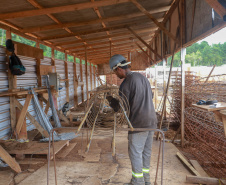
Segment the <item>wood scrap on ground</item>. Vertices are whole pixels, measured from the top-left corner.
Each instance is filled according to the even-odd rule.
[[[201,176],[205,177],[209,177],[209,176],[204,170],[198,162],[197,160],[190,160],[190,161],[194,168],[198,171]]]
[[[177,156],[190,170],[193,174],[197,176],[201,176],[198,171],[191,166],[191,165],[183,155],[184,154],[182,154],[179,152],[177,152]]]
[[[187,175],[186,178],[186,182],[193,183],[197,183],[209,185],[222,185],[226,184],[226,180],[219,179],[215,178],[207,177],[193,176]]]
[[[65,146],[57,155],[57,158],[64,158],[73,150],[77,143],[70,143],[70,145],[69,146]]]

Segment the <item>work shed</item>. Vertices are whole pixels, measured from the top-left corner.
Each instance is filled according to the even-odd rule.
[[[159,85],[156,74],[148,74],[156,78],[150,81],[154,95],[153,101],[158,117],[158,128],[163,130],[172,123],[177,123],[177,128],[175,132],[165,145],[166,153],[164,153],[164,136],[156,132],[153,150],[151,177],[154,184],[178,185],[186,183],[186,174],[188,183],[211,184],[226,183],[222,179],[226,177],[226,95],[225,91],[226,75],[211,76],[213,69],[205,79],[185,68],[186,47],[218,31],[226,26],[226,0],[59,0],[55,1],[45,0],[0,0],[0,26],[1,32],[0,61],[0,184],[54,184],[54,180],[61,184],[122,184],[130,181],[131,175],[131,168],[127,150],[127,131],[131,129],[128,119],[129,107],[118,95],[118,87],[122,81],[110,70],[109,59],[116,54],[122,54],[130,63],[132,71],[144,71],[151,68],[162,62],[170,61],[170,69],[164,84]],[[106,99],[109,93],[122,102],[118,113],[114,114]],[[22,75],[15,74],[9,66],[15,53],[22,63],[18,66],[23,66]],[[214,107],[194,105],[197,101],[215,97],[221,103],[219,107]],[[176,52],[180,52],[181,67],[176,71],[172,71],[174,56]],[[12,44],[5,45],[7,39],[12,39]],[[179,151],[172,143],[177,140]],[[160,165],[160,154],[165,157]],[[188,167],[184,167],[180,160]],[[14,44],[14,50],[10,49]],[[57,163],[52,164],[52,160]]]

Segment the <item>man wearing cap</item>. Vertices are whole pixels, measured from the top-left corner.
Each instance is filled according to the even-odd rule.
[[[153,129],[157,127],[157,120],[155,110],[153,104],[151,87],[148,79],[139,73],[130,71],[129,66],[131,62],[127,62],[125,58],[121,55],[117,54],[117,55],[112,56],[109,62],[110,67],[114,72],[120,79],[124,79],[120,86],[120,95],[124,94],[128,101],[129,102],[130,110],[129,120],[134,128],[153,128]],[[130,183],[127,183],[127,185],[151,185],[149,172],[150,166],[151,152],[154,132],[152,131],[135,132],[129,131],[128,136],[128,150],[131,163],[132,167],[132,178]]]

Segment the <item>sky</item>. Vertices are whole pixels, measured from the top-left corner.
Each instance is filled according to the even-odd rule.
[[[198,41],[198,43],[201,43],[202,41],[206,41],[210,44],[208,45],[216,44],[220,44],[218,43],[224,44],[222,43],[226,42],[226,27],[222,29],[217,32],[216,32],[213,34],[209,36],[202,40]]]

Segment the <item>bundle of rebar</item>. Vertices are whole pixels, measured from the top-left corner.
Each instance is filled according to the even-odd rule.
[[[193,80],[198,78],[190,78],[190,84],[187,83],[185,87],[185,139],[188,141],[183,150],[186,156],[190,159],[196,159],[210,176],[218,178],[226,178],[226,139],[224,133],[223,123],[215,119],[214,113],[203,109],[191,106],[201,100],[216,100],[219,102],[226,102],[226,75],[217,75],[195,80]],[[179,109],[177,113],[180,118],[180,92],[176,93],[176,90],[173,98],[175,98],[173,105],[175,110]]]

